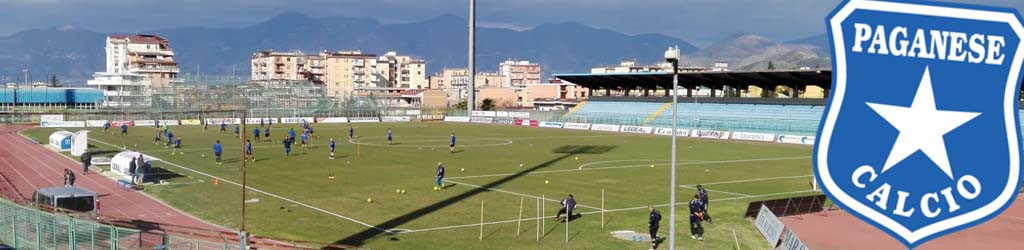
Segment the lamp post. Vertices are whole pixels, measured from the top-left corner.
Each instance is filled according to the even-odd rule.
[[[468,77],[469,81],[468,86],[466,108],[467,106],[467,116],[471,116],[474,109],[475,103],[475,50],[476,35],[475,32],[476,24],[475,20],[476,10],[476,0],[470,0],[469,26],[468,29],[469,36],[468,47]]]
[[[670,204],[669,233],[669,249],[674,250],[675,245],[676,199],[676,179],[677,145],[678,113],[678,107],[677,103],[678,95],[678,76],[679,52],[678,47],[670,47],[664,54],[665,59],[672,64],[673,71],[672,102],[672,128],[671,151]]]

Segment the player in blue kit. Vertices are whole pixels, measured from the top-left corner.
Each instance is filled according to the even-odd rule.
[[[213,146],[212,148],[216,158],[216,164],[220,165],[221,164],[222,164],[221,158],[222,150],[223,150],[219,140],[217,140]]]
[[[330,138],[329,146],[330,152],[330,159],[335,159],[335,146],[336,148],[335,142],[333,138]]]
[[[167,138],[167,141],[165,145],[165,148],[172,145],[174,136],[172,131],[168,130],[167,130],[164,132]]]
[[[389,145],[391,145],[393,140],[393,134],[390,128],[388,128],[387,131],[387,140]]]
[[[454,151],[456,143],[456,137],[453,132],[452,132],[450,136],[450,152],[453,153],[454,153]]]
[[[441,190],[445,188],[443,184],[443,180],[445,173],[445,169],[442,162],[438,162],[436,174],[436,183],[435,190]]]
[[[271,141],[270,132],[270,127],[268,126],[264,128],[264,139],[269,141],[270,139]]]
[[[304,133],[300,135],[301,143],[301,147],[305,149],[307,147],[307,143],[309,139],[309,135],[308,133]]]
[[[348,132],[349,132],[349,140],[354,139],[354,128],[350,125]]]
[[[242,159],[245,160],[250,159],[254,162],[255,162],[255,158],[253,156],[252,145],[251,141],[247,140],[246,139],[245,150],[245,155],[247,159]]]
[[[293,128],[290,128],[288,134],[289,141],[293,143],[295,142],[295,136],[296,136],[295,132]]]
[[[174,142],[174,147],[172,151],[171,155],[173,155],[176,153],[178,153],[181,147],[181,137],[177,137]],[[179,153],[182,155],[185,153],[182,151]]]
[[[258,142],[260,139],[260,132],[261,132],[259,128],[254,128],[253,130],[253,134],[255,138],[254,140]]]

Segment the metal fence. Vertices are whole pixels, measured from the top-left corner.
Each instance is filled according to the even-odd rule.
[[[139,230],[120,228],[114,226],[101,224],[94,221],[80,220],[70,216],[51,213],[19,205],[3,199],[0,203],[0,242],[16,249],[107,249],[111,250],[124,249],[141,249],[144,245],[144,236]]]

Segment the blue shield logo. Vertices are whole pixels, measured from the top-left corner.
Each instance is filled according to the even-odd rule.
[[[817,179],[829,197],[852,214],[886,232],[912,248],[934,238],[981,223],[998,215],[1015,199],[1022,182],[1020,125],[1018,117],[1024,28],[1016,10],[954,4],[871,1],[845,1],[828,17],[826,22],[832,44],[833,70],[832,95],[820,128],[814,154],[814,167]]]

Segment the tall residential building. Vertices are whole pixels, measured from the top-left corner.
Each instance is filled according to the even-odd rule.
[[[536,84],[541,83],[541,74],[542,70],[541,65],[527,61],[518,61],[508,60],[499,64],[499,73],[505,78],[505,86],[522,86],[528,84]]]
[[[389,51],[384,55],[380,56],[377,60],[376,65],[376,73],[381,76],[385,85],[377,87],[396,88],[403,88],[422,89],[428,87],[428,82],[426,76],[426,68],[425,61],[420,59],[415,59],[409,56],[402,56],[393,51]]]
[[[301,52],[277,52],[270,50],[254,52],[251,61],[251,80],[255,81],[306,80],[315,83],[323,84],[324,66],[322,58],[318,55],[306,55]]]
[[[174,52],[169,46],[167,39],[156,35],[112,35],[107,37],[105,46],[106,54],[106,71],[94,73],[94,78],[86,84],[104,90],[104,106],[113,107],[147,107],[151,105],[151,87],[156,86],[160,87],[175,83],[178,79],[179,68],[174,58]]]
[[[255,52],[251,60],[251,79],[255,81],[307,80],[316,84],[323,84],[328,95],[335,96],[351,96],[356,89],[375,88],[418,89],[427,88],[429,83],[425,76],[426,66],[424,61],[407,56],[401,56],[394,52],[388,52],[384,55],[379,57],[374,54],[366,54],[358,50],[329,52],[323,51],[315,55],[306,55],[301,52],[276,52],[267,50]]]
[[[176,79],[179,72],[178,65],[174,58],[175,53],[169,46],[168,39],[155,35],[140,34],[138,35],[112,35],[107,37],[106,44],[106,72],[115,74],[126,73],[143,75],[155,86],[164,86],[171,83]]]
[[[468,74],[468,69],[464,68],[445,68],[438,74],[436,74],[430,78],[429,89],[466,89],[469,82]],[[506,82],[506,78],[501,74],[493,72],[477,72],[475,79],[475,87],[482,87],[486,86],[490,87],[507,87]]]
[[[328,95],[337,96],[350,96],[355,89],[371,86],[377,57],[373,54],[365,54],[360,51],[357,50],[353,51],[321,52],[319,56],[324,67],[324,82]]]

